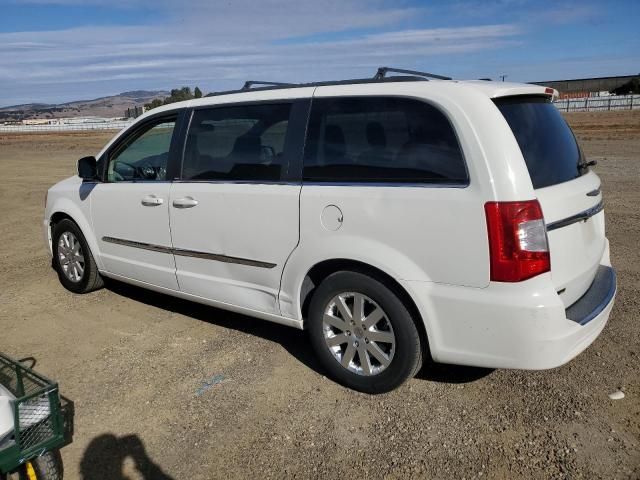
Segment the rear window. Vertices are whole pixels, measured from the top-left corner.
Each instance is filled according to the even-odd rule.
[[[581,167],[582,155],[572,131],[556,107],[545,97],[526,97],[521,96],[496,99],[495,103],[508,123],[519,145],[528,169],[534,189],[546,187],[569,181],[586,173],[586,169]]]

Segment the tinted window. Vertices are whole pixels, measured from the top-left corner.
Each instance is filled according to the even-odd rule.
[[[194,112],[188,135],[184,158],[182,178],[186,180],[236,180],[279,181],[286,168],[284,159],[285,141],[291,108],[288,103],[278,105],[257,105],[226,107],[198,110]]]
[[[581,162],[581,153],[574,136],[570,128],[556,107],[547,98],[535,97],[511,97],[496,100],[496,104],[509,124],[518,143],[526,163],[534,189],[541,188],[572,180],[587,171],[578,167]]]
[[[107,181],[111,182],[143,180],[148,181],[166,181],[166,175],[169,152],[175,124],[175,119],[162,119],[148,125],[134,132],[115,148],[110,155],[107,173]]]
[[[444,114],[431,105],[415,100],[399,98],[366,97],[362,98],[330,98],[313,100],[308,140],[305,150],[304,180],[318,181],[444,183],[467,183],[467,175],[461,151],[454,130]]]

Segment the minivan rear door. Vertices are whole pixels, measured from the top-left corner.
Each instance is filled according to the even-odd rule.
[[[570,306],[583,295],[592,283],[606,246],[602,196],[599,177],[590,170],[571,129],[548,96],[514,96],[495,99],[496,104],[510,126],[523,154],[536,195],[541,205],[547,227],[551,264],[551,273],[554,285],[565,305]]]

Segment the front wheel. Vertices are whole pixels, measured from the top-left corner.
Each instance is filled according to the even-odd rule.
[[[349,388],[368,393],[383,393],[394,389],[416,374],[422,363],[422,352],[419,331],[404,303],[388,288],[376,279],[358,272],[337,272],[326,278],[314,292],[309,308],[309,333],[312,344],[321,362],[335,380]]]
[[[53,263],[61,283],[65,288],[75,293],[86,293],[97,289],[103,286],[103,281],[98,271],[97,266],[84,236],[77,225],[69,219],[64,219],[54,225],[52,231],[52,241]]]

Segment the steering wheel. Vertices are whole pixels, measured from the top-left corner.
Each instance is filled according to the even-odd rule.
[[[140,178],[140,179],[153,180],[158,178],[162,172],[163,167],[156,168],[149,164],[140,166],[129,163],[125,161],[119,161],[118,159],[117,163],[127,166],[133,170],[133,179]],[[116,181],[122,181],[127,180],[118,172],[114,168],[113,173],[116,178]],[[166,170],[165,173],[166,176]]]

